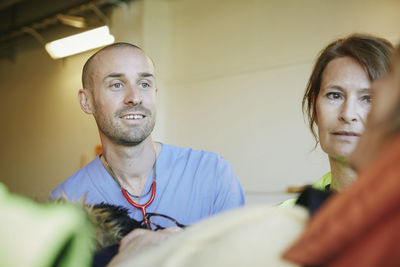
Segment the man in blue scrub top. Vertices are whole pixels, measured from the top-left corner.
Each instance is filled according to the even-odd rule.
[[[128,43],[115,43],[100,50],[88,59],[83,69],[82,79],[83,87],[78,94],[81,107],[84,112],[93,115],[97,124],[104,153],[75,173],[52,192],[52,197],[57,198],[65,195],[71,200],[77,200],[85,196],[88,205],[103,202],[128,208],[130,216],[139,221],[143,220],[143,213],[153,212],[166,215],[185,225],[189,225],[217,213],[240,206],[244,204],[244,196],[242,188],[231,167],[223,158],[215,153],[177,147],[152,141],[151,133],[155,124],[157,91],[154,64],[141,48]],[[164,220],[156,216],[149,219],[165,227],[175,226],[172,220]],[[152,232],[145,230],[137,230],[143,238],[147,233],[154,242],[160,232]]]

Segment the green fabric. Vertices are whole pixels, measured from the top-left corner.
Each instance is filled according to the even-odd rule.
[[[92,262],[94,245],[93,240],[94,233],[91,225],[85,213],[79,208],[69,203],[44,203],[40,204],[32,200],[13,194],[9,193],[6,187],[0,183],[0,214],[1,218],[0,223],[0,266],[12,266],[39,267],[54,266],[55,261],[58,260],[57,266],[68,267],[79,267],[90,266]]]
[[[332,176],[331,172],[328,172],[313,184],[312,187],[313,188],[321,190],[325,190],[326,185],[331,184],[332,180]],[[289,199],[280,204],[281,207],[287,207],[294,206],[298,198],[297,197],[295,198]]]

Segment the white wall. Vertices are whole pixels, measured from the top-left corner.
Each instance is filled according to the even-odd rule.
[[[169,19],[168,43],[170,50],[169,73],[165,85],[169,95],[166,112],[169,118],[166,124],[166,139],[172,143],[217,151],[231,162],[251,201],[259,201],[261,192],[283,192],[288,185],[299,185],[312,182],[329,170],[327,159],[319,150],[309,153],[313,146],[313,140],[301,114],[301,101],[306,83],[317,53],[333,39],[355,32],[364,32],[379,35],[397,43],[400,36],[398,18],[400,1],[367,1],[361,0],[343,1],[316,0],[294,1],[273,1],[253,0],[247,1],[225,0],[215,1],[211,0],[195,1],[176,0],[169,2]],[[265,199],[269,200],[271,196],[265,195]]]
[[[233,166],[251,202],[264,201],[276,201],[277,195],[265,192],[281,192],[288,186],[312,182],[329,169],[327,161],[319,150],[310,153],[314,143],[301,115],[301,98],[316,55],[329,41],[355,31],[378,34],[396,43],[400,38],[398,18],[400,2],[396,0],[285,0],[281,1],[239,0],[145,0],[133,2],[127,9],[117,8],[111,19],[113,32],[118,41],[131,41],[141,45],[155,61],[158,73],[159,101],[158,120],[154,138],[167,143],[215,151],[223,155]],[[43,200],[51,189],[79,168],[81,157],[92,158],[94,146],[99,142],[94,120],[81,112],[75,95],[80,86],[80,69],[91,52],[52,62],[39,45],[20,53],[15,63],[0,60],[0,106],[2,130],[0,135],[2,154],[0,160],[0,180],[6,183],[11,190]]]
[[[1,169],[0,180],[8,185],[11,190],[36,198],[44,198],[57,182],[57,178],[65,177],[69,173],[78,168],[83,152],[82,148],[93,147],[98,141],[97,135],[87,133],[95,133],[96,127],[92,120],[81,112],[78,104],[76,91],[79,87],[80,79],[79,71],[84,61],[84,57],[72,57],[64,61],[54,61],[48,57],[43,48],[20,52],[16,63],[1,62],[1,84],[0,95],[1,103],[0,108],[2,129],[1,134]]]

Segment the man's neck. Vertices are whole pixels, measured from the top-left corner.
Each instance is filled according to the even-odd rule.
[[[117,180],[119,184],[131,193],[135,195],[141,195],[147,180],[152,170],[161,147],[161,144],[152,142],[151,135],[139,144],[134,146],[122,146],[102,139],[103,149],[103,158],[102,160],[103,164],[112,177]],[[104,164],[105,160],[107,164]]]
[[[331,188],[335,191],[340,191],[344,189],[350,185],[356,178],[357,174],[356,173],[349,165],[345,160],[341,159],[337,159],[333,157],[329,156],[330,165],[332,174],[332,181]]]

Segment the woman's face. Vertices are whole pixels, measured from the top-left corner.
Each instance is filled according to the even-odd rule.
[[[371,105],[370,100],[370,89],[371,83],[368,75],[364,68],[354,59],[350,57],[341,57],[330,61],[323,72],[320,90],[316,100],[316,123],[318,127],[318,135],[322,149],[331,157],[341,160],[346,160],[347,156],[352,152],[364,130],[366,117]]]

